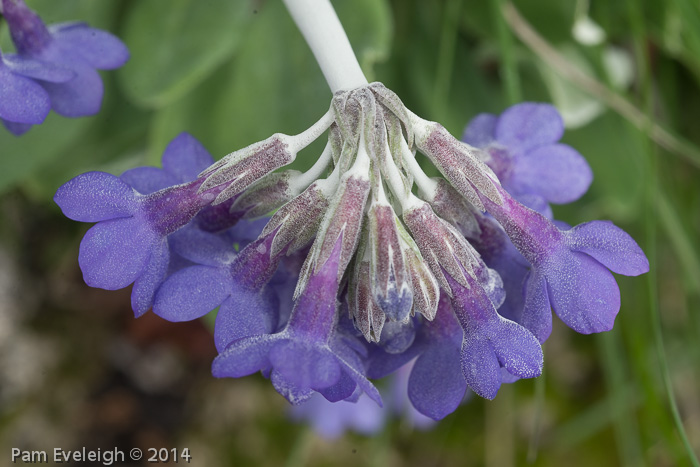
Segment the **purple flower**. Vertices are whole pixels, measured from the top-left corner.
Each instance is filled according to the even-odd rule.
[[[33,59],[42,61],[61,69],[62,73],[70,73],[70,79],[56,79],[56,73],[32,76],[43,88],[49,97],[52,109],[61,115],[69,117],[78,117],[96,114],[100,109],[103,92],[102,80],[95,69],[113,69],[122,66],[129,58],[128,50],[120,40],[107,32],[91,28],[83,23],[73,23],[57,24],[47,28],[40,18],[20,0],[2,0],[3,15],[6,19],[19,56],[23,59]]]
[[[620,307],[620,293],[614,278],[608,269],[619,274],[635,276],[649,271],[649,263],[641,249],[629,235],[608,221],[593,221],[562,231],[542,215],[522,205],[502,190],[503,204],[499,206],[482,196],[486,209],[503,227],[515,246],[532,266],[526,282],[526,295],[522,319],[522,324],[536,335],[540,342],[544,342],[551,332],[551,309],[572,329],[585,334],[610,330]]]
[[[196,140],[184,132],[170,143],[163,155],[164,169],[148,168],[135,169],[124,174],[123,179],[104,172],[89,172],[76,177],[57,189],[54,199],[68,218],[84,222],[98,222],[86,234],[81,243],[79,255],[79,262],[86,283],[90,286],[113,290],[125,287],[133,282],[132,307],[138,317],[151,308],[154,293],[167,272],[170,254],[167,238],[192,220],[199,211],[211,203],[220,189],[216,188],[198,194],[202,179],[181,183],[196,174],[202,164],[205,168],[212,159]],[[146,192],[140,194],[129,182]],[[174,186],[166,186],[170,183],[180,183]]]
[[[439,420],[456,410],[464,397],[467,388],[467,384],[460,368],[460,349],[463,338],[463,332],[454,314],[447,294],[443,292],[440,297],[436,316],[432,322],[423,321],[412,346],[402,353],[393,354],[376,351],[372,353],[369,361],[368,374],[369,378],[380,378],[396,371],[417,357],[411,371],[407,387],[409,400],[418,412],[434,420]]]
[[[448,275],[447,278],[453,290],[452,305],[464,333],[461,349],[461,367],[468,386],[477,394],[488,399],[493,399],[504,381],[502,368],[511,375],[517,378],[532,378],[541,375],[543,363],[543,355],[538,340],[524,327],[499,315],[493,303],[478,282],[472,276],[467,276],[468,285],[465,287]]]
[[[543,213],[547,209],[546,202],[561,204],[574,201],[586,192],[592,180],[592,172],[584,158],[575,150],[568,145],[557,143],[563,134],[564,129],[563,122],[556,108],[548,104],[520,103],[507,109],[498,117],[491,114],[481,114],[474,118],[466,128],[462,138],[464,142],[483,149],[484,162],[494,171],[504,188],[512,195],[525,204]]]
[[[541,348],[535,337],[523,327],[498,315],[493,305],[480,285],[468,275],[469,284],[466,288],[446,273],[447,279],[452,287],[453,297],[442,291],[437,314],[432,322],[424,321],[412,346],[401,354],[390,354],[374,351],[370,360],[368,374],[372,378],[384,377],[417,356],[408,381],[408,397],[415,408],[424,415],[436,420],[440,420],[454,411],[464,399],[467,388],[488,399],[494,399],[502,382],[509,382],[513,379],[537,377],[541,372],[543,359]]]
[[[443,180],[437,179],[437,189],[431,204],[437,215],[457,227],[460,231],[474,247],[488,267],[494,269],[502,279],[505,299],[498,309],[499,315],[519,323],[524,302],[524,297],[522,292],[524,279],[529,270],[529,264],[518,251],[512,243],[503,229],[490,215],[480,212],[464,199],[448,184]]]
[[[362,361],[352,346],[350,337],[337,332],[337,298],[339,283],[339,272],[343,241],[341,234],[327,260],[314,272],[310,274],[305,288],[297,300],[286,327],[280,333],[255,335],[232,342],[214,361],[212,371],[215,377],[241,377],[260,371],[269,375],[276,390],[294,404],[307,400],[315,390],[332,402],[350,398],[358,387],[377,403],[381,405],[381,398],[377,390],[364,376]]]
[[[42,123],[50,110],[50,100],[48,94],[35,79],[49,82],[66,82],[74,77],[74,73],[70,70],[39,60],[19,56],[14,54],[4,55],[0,51],[0,119],[9,131],[16,135],[20,135],[28,130],[32,125]]]
[[[238,254],[233,250],[232,236],[209,233],[193,227],[179,230],[171,237],[171,247],[183,257],[198,264],[180,270],[168,277],[158,289],[153,307],[156,314],[170,321],[186,321],[198,318],[219,306],[215,328],[215,343],[218,350],[222,352],[231,341],[258,334],[272,333],[277,329],[279,302],[273,288],[265,286],[274,273],[284,252],[271,258],[268,253],[275,233],[265,236],[249,244]],[[246,221],[250,230],[261,231],[261,226]],[[285,281],[281,280],[274,285],[280,285]],[[284,298],[291,299],[290,292]]]

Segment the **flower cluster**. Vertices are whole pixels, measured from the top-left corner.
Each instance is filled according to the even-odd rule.
[[[129,57],[128,50],[120,40],[107,32],[92,28],[83,23],[68,23],[46,26],[35,12],[29,9],[22,0],[0,0],[0,12],[9,26],[10,34],[16,48],[16,54],[4,54],[0,50],[0,119],[6,128],[16,135],[21,135],[30,129],[32,125],[41,124],[52,108],[58,114],[68,117],[80,117],[96,114],[100,109],[104,87],[96,69],[112,69],[121,67]]]
[[[362,393],[381,405],[380,394],[368,378],[381,378],[414,361],[407,384],[408,399],[420,413],[438,421],[456,409],[469,390],[485,398],[494,399],[502,383],[539,376],[543,365],[541,345],[551,333],[551,309],[569,326],[582,334],[609,330],[620,307],[619,289],[610,271],[633,276],[649,270],[646,257],[631,237],[610,222],[594,221],[571,228],[551,220],[549,204],[573,201],[587,191],[592,174],[584,159],[571,147],[557,143],[564,131],[560,116],[550,105],[525,103],[506,110],[501,116],[480,115],[467,129],[461,142],[436,123],[425,121],[407,109],[395,94],[378,82],[354,89],[336,92],[329,110],[316,124],[297,136],[278,134],[233,153],[214,163],[204,148],[188,134],[179,135],[164,152],[162,169],[136,168],[118,177],[96,171],[79,176],[60,187],[54,199],[70,219],[96,223],[82,239],[79,260],[87,285],[109,289],[123,288],[133,282],[132,306],[137,317],[150,309],[170,321],[192,320],[218,308],[214,336],[219,355],[212,364],[215,377],[239,377],[260,372],[294,405],[319,394],[329,401],[358,401]],[[328,143],[315,165],[305,173],[279,169],[296,159],[297,153],[327,131]],[[420,150],[445,178],[428,178],[415,159]]]

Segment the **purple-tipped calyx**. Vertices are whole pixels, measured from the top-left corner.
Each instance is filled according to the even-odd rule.
[[[408,271],[405,264],[405,257],[399,232],[398,221],[393,209],[389,204],[381,203],[376,203],[371,206],[367,215],[369,222],[370,279],[373,295],[378,305],[390,321],[404,321],[408,318],[413,306],[413,294]]]

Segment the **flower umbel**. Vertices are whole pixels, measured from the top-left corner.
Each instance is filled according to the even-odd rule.
[[[330,109],[309,129],[297,135],[278,134],[230,154],[215,163],[197,141],[183,133],[164,151],[163,169],[139,168],[116,177],[98,171],[78,176],[59,189],[54,198],[69,218],[97,223],[84,237],[79,258],[87,284],[108,289],[122,288],[133,282],[132,305],[137,317],[151,308],[164,319],[180,321],[198,318],[218,307],[214,338],[219,352],[211,370],[216,377],[243,377],[260,371],[287,400],[296,405],[319,393],[329,401],[357,401],[362,392],[381,406],[380,394],[367,377],[383,377],[415,359],[406,390],[411,403],[422,414],[438,421],[456,409],[469,390],[493,400],[502,384],[541,375],[543,364],[542,344],[551,332],[551,307],[564,322],[579,333],[609,331],[620,308],[619,290],[610,271],[633,276],[648,271],[648,260],[630,236],[608,222],[595,221],[562,230],[551,219],[550,203],[566,203],[583,195],[591,181],[591,172],[582,156],[570,147],[557,143],[564,129],[556,110],[547,104],[524,103],[506,110],[500,117],[481,115],[466,129],[464,142],[454,138],[441,124],[424,120],[406,108],[397,95],[380,83],[363,84],[361,71],[345,81],[343,67],[335,69],[325,59],[320,63],[334,91]],[[26,42],[25,54],[54,60],[59,56],[61,31],[52,36],[41,29]],[[327,132],[328,142],[315,164],[306,172],[280,169],[294,161],[300,151]],[[415,158],[421,151],[445,178],[428,178]],[[296,15],[304,2],[287,0]],[[320,1],[314,6],[321,10],[330,5]],[[316,40],[315,54],[325,53]]]

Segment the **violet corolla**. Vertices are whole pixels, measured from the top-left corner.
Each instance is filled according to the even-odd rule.
[[[98,222],[86,234],[80,245],[79,262],[86,283],[91,286],[112,290],[124,288],[133,282],[132,306],[137,317],[150,309],[156,289],[165,277],[170,261],[169,236],[189,223],[215,197],[216,189],[200,194],[196,192],[203,181],[196,179],[198,171],[212,163],[211,157],[192,136],[183,133],[169,144],[163,155],[163,169],[144,167],[125,172],[121,178],[102,172],[90,172],[77,176],[58,189],[53,199],[67,217],[83,222]]]
[[[28,93],[24,114],[0,112],[6,127],[17,136],[29,130],[33,124],[42,123],[48,112],[49,105],[56,113],[68,117],[80,117],[96,114],[100,109],[104,90],[102,81],[96,70],[107,70],[121,67],[130,57],[126,47],[119,39],[107,32],[90,27],[83,23],[65,23],[46,26],[38,15],[26,6],[23,0],[1,0],[1,13],[7,22],[17,53],[0,66],[0,86],[10,86],[4,67],[16,74],[32,80],[37,86],[42,88],[43,94],[26,82],[20,84]],[[12,87],[5,88],[2,92],[18,91],[19,82],[14,78]]]
[[[483,149],[480,155],[483,161],[494,171],[502,185],[511,195],[526,205],[548,212],[546,203],[564,204],[574,201],[586,192],[592,180],[592,172],[585,160],[576,150],[569,146],[558,142],[564,131],[562,118],[554,107],[548,104],[536,103],[521,103],[511,107],[498,116],[490,114],[481,114],[476,116],[465,129],[462,140],[470,145]]]
[[[40,79],[45,81],[64,82],[73,78],[73,72],[39,60],[19,56],[15,54],[3,54],[0,50],[0,119],[8,130],[16,134],[21,134],[25,129],[34,124],[39,124],[43,122],[50,110],[50,99],[48,94],[35,79]]]

